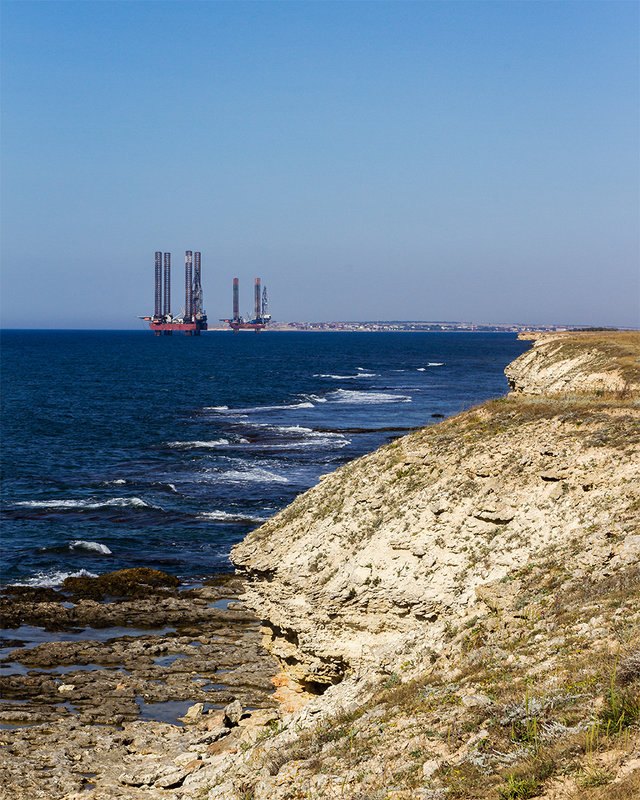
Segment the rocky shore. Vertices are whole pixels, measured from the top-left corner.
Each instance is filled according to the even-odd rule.
[[[153,632],[114,636],[99,642],[53,641],[7,653],[6,661],[22,665],[22,673],[4,679],[3,720],[31,726],[2,731],[8,798],[196,798],[214,800],[309,798],[579,798],[640,797],[640,405],[640,334],[618,334],[545,334],[506,370],[513,393],[402,438],[337,470],[247,537],[232,553],[238,576],[185,592],[169,586],[154,586],[152,597],[103,598],[35,597],[26,592],[7,599],[6,610],[18,640],[24,625],[47,625],[50,630],[136,626]],[[185,703],[180,725],[140,719],[140,712],[156,702]]]
[[[253,736],[256,730],[280,718],[272,697],[277,664],[261,647],[257,619],[237,601],[243,582],[229,575],[217,576],[207,585],[180,591],[175,578],[140,568],[93,578],[67,579],[62,591],[8,586],[0,602],[3,624],[13,635],[0,642],[4,656],[0,662],[0,731],[3,798],[36,798],[89,797],[94,788],[99,797],[127,798],[156,787],[164,798],[171,787],[173,797],[185,779],[221,752]]]

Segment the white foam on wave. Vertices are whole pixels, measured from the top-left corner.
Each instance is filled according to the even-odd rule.
[[[215,411],[230,416],[242,416],[247,414],[274,411],[293,410],[297,409],[312,408],[314,403],[306,400],[291,404],[268,405],[248,407],[244,408],[229,408],[225,406],[215,407],[206,407],[202,410],[209,411]]]
[[[338,380],[347,380],[364,378],[375,377],[377,376],[377,373],[366,372],[362,371],[355,375],[326,374],[314,374],[313,377],[326,378]]]
[[[369,404],[377,404],[407,402],[411,402],[412,398],[406,395],[401,395],[379,392],[370,392],[339,389],[328,394],[328,400],[335,403],[368,405]]]
[[[48,573],[40,572],[34,576],[16,584],[19,585],[46,588],[60,587],[65,579],[71,577],[89,577],[94,578],[98,575],[83,569],[75,572],[70,572],[56,571]]]
[[[260,524],[268,519],[268,517],[237,513],[232,513],[221,511],[212,511],[208,512],[203,512],[197,515],[196,519],[204,519],[218,521],[241,522],[248,522]]]
[[[265,443],[255,443],[259,449],[286,449],[294,447],[308,447],[328,445],[334,447],[343,447],[351,442],[341,433],[326,431],[316,431],[306,426],[285,426],[266,423],[246,423],[247,427],[258,428],[283,436],[283,442]]]
[[[289,479],[283,476],[260,467],[255,467],[247,469],[234,469],[226,471],[214,472],[208,472],[207,476],[217,481],[236,483],[289,483]]]
[[[443,366],[444,364],[444,362],[429,362],[428,361],[427,366]]]
[[[101,485],[124,485],[128,482],[124,479],[116,479],[108,481],[104,481]]]
[[[178,441],[168,442],[167,446],[174,449],[212,449],[230,444],[230,439],[220,439],[205,441],[198,440],[192,441]]]
[[[424,367],[420,367],[419,369],[418,367],[416,371],[420,371],[421,372],[426,371],[426,368]]]
[[[106,507],[125,507],[158,509],[159,507],[148,504],[140,498],[136,497],[117,497],[102,501],[90,500],[81,500],[69,499],[38,501],[27,501],[17,502],[14,506],[42,509],[79,509],[94,510]]]
[[[340,439],[330,438],[331,434],[325,436],[319,435],[318,438],[299,441],[284,441],[280,443],[276,443],[262,444],[258,445],[260,450],[268,450],[279,451],[295,449],[316,448],[320,447],[341,448],[351,443],[350,440],[342,436]]]
[[[106,555],[112,554],[112,551],[104,544],[97,542],[81,540],[76,540],[70,543],[70,549],[75,550],[83,550],[100,553]]]

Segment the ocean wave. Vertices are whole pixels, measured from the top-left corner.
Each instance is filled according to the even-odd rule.
[[[444,364],[444,362],[429,362],[428,361],[427,366],[443,366]]]
[[[339,389],[327,395],[330,402],[349,404],[360,404],[364,405],[371,404],[378,404],[406,402],[411,402],[412,397],[405,395],[401,395],[378,392],[371,392]]]
[[[178,441],[168,442],[167,446],[174,449],[212,449],[230,444],[230,439],[220,439],[205,441],[198,440],[194,441]]]
[[[232,513],[221,511],[200,512],[195,518],[199,519],[245,523],[247,522],[260,524],[270,518],[268,517],[237,513]]]
[[[178,491],[174,483],[155,482],[150,485],[161,487],[160,488],[169,490],[171,493],[178,494]]]
[[[283,476],[260,467],[254,467],[247,469],[233,469],[226,471],[209,471],[205,473],[209,479],[213,479],[217,481],[236,483],[290,483],[289,479]]]
[[[38,509],[75,509],[94,510],[109,507],[147,508],[161,510],[160,508],[147,503],[139,497],[117,497],[102,501],[90,500],[80,500],[70,499],[39,501],[24,501],[15,503],[15,507],[22,507]]]
[[[313,377],[326,378],[338,380],[345,380],[375,377],[377,376],[377,373],[366,372],[362,371],[355,375],[326,374],[314,374]]]
[[[66,578],[73,577],[99,577],[95,574],[83,569],[75,572],[70,572],[56,571],[47,573],[43,572],[39,572],[34,576],[23,581],[17,583],[17,585],[46,588],[53,588],[61,585]]]
[[[112,551],[105,545],[99,542],[80,540],[76,540],[70,543],[70,549],[75,550],[83,550],[100,553],[106,555],[112,554]]]
[[[318,438],[299,441],[284,441],[280,443],[276,443],[256,444],[257,450],[270,451],[283,451],[295,449],[317,448],[322,447],[341,448],[347,446],[352,441],[344,437],[339,439],[331,438],[328,436],[318,436]]]
[[[128,482],[124,479],[115,479],[113,480],[105,481],[100,484],[106,486],[111,485],[124,485]]]
[[[313,408],[313,403],[307,400],[291,404],[265,405],[240,408],[229,408],[225,406],[215,407],[204,407],[203,410],[208,411],[215,411],[230,416],[237,416],[255,413],[274,411],[291,410],[307,408]]]
[[[287,434],[293,434],[298,437],[302,437],[311,439],[327,437],[344,438],[338,433],[333,433],[316,431],[311,428],[303,426],[281,426],[264,424],[265,426],[275,431]]]
[[[246,423],[246,426],[254,429],[258,428],[281,437],[282,441],[269,443],[253,442],[255,446],[261,449],[281,449],[294,447],[333,446],[341,447],[350,443],[349,439],[337,432],[317,431],[305,426],[287,426],[264,423]]]

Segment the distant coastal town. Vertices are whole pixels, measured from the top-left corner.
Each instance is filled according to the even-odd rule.
[[[545,325],[529,325],[509,323],[489,324],[448,321],[391,321],[359,321],[307,322],[301,321],[285,322],[271,321],[268,329],[272,331],[322,331],[351,332],[444,332],[513,332],[518,333],[530,331],[565,331],[576,328],[573,326]],[[228,330],[227,325],[209,325],[209,330]]]

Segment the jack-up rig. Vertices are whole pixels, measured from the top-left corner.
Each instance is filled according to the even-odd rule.
[[[261,292],[261,278],[256,278],[254,284],[254,317],[246,321],[239,313],[239,278],[233,278],[233,317],[230,319],[222,319],[221,321],[227,323],[236,334],[241,330],[254,330],[258,332],[262,331],[271,320],[271,316],[268,312],[268,297],[266,285]]]
[[[149,326],[156,336],[165,335],[172,335],[174,331],[184,331],[185,335],[189,336],[193,335],[198,336],[201,330],[207,330],[207,316],[203,309],[203,300],[201,282],[201,252],[185,251],[185,307],[182,316],[173,317],[170,309],[171,253],[164,252],[164,272],[163,268],[163,254],[160,250],[155,252],[155,307],[153,316],[144,316],[139,318],[149,322]]]

